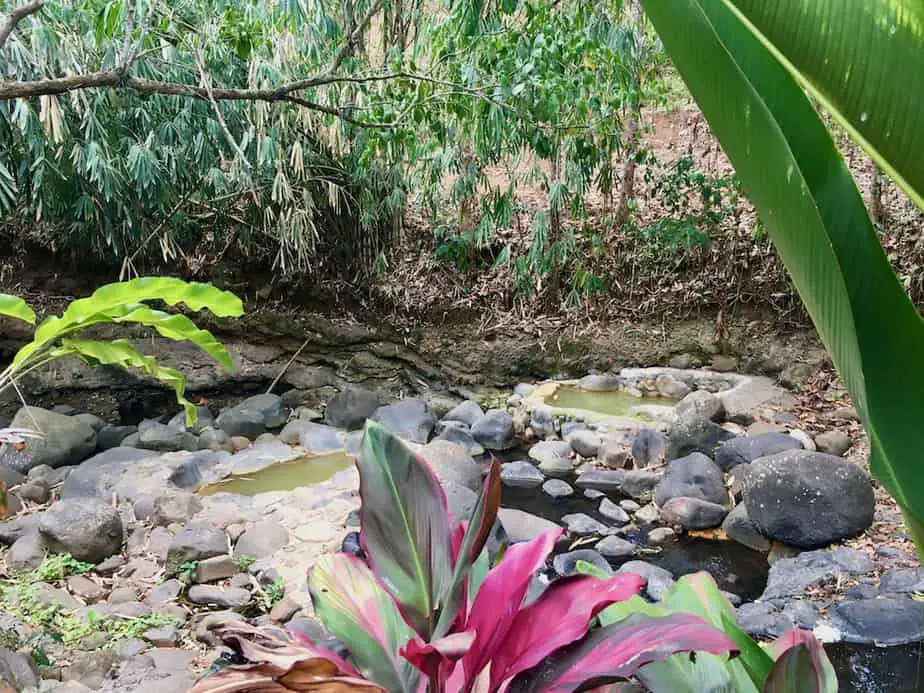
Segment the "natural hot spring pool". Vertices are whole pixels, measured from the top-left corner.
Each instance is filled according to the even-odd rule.
[[[609,416],[626,416],[631,408],[642,405],[671,406],[676,400],[654,397],[639,397],[620,390],[606,391],[592,391],[569,385],[561,385],[555,391],[553,395],[546,400],[547,404],[556,408],[589,411]]]
[[[231,476],[214,483],[203,486],[198,494],[206,496],[221,492],[250,496],[262,493],[276,491],[287,491],[325,481],[338,472],[348,468],[354,463],[354,458],[342,450],[327,454],[306,456],[273,464],[258,471],[240,475]]]

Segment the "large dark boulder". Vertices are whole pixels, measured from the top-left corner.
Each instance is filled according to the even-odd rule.
[[[715,461],[723,471],[728,471],[741,464],[749,463],[760,458],[791,450],[800,450],[804,446],[794,437],[782,432],[768,432],[759,435],[735,438],[722,443],[715,452]]]
[[[875,501],[872,484],[867,473],[855,464],[835,456],[801,450],[781,453],[752,462],[743,483],[743,498],[751,520],[761,533],[770,538],[798,548],[818,548],[861,533],[873,523]]]
[[[100,500],[85,498],[86,499],[61,500],[53,504],[41,517],[38,528],[48,547],[53,551],[61,553],[69,553],[78,560],[94,563],[98,563],[120,551],[123,541],[123,526],[120,515],[110,504]]]
[[[429,404],[419,399],[411,398],[378,408],[374,413],[373,420],[379,423],[389,432],[399,437],[412,442],[424,444],[428,441],[437,421],[436,415]]]

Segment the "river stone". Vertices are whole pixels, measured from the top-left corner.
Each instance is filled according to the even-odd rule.
[[[612,374],[589,374],[580,379],[579,384],[579,388],[583,390],[596,392],[609,391],[617,391],[623,388],[625,381],[621,376]]]
[[[589,549],[580,549],[556,555],[553,559],[552,565],[556,573],[563,577],[578,574],[577,563],[581,561],[588,563],[608,574],[612,574],[612,569],[606,559],[597,550]]]
[[[625,494],[637,500],[642,500],[646,501],[650,499],[652,490],[656,487],[661,477],[660,474],[646,470],[628,470],[623,473],[621,485],[621,491]]]
[[[621,491],[623,482],[626,474],[625,470],[604,470],[592,469],[581,474],[574,483],[579,488],[596,490],[604,492],[608,492]]]
[[[152,421],[152,424],[139,431],[139,438],[137,447],[144,449],[166,452],[181,450],[193,451],[198,449],[198,440],[195,435],[184,430]]]
[[[263,413],[255,409],[249,409],[239,406],[223,409],[216,420],[216,425],[233,439],[241,437],[251,441],[266,431],[265,420]]]
[[[6,564],[12,571],[17,572],[32,570],[38,567],[44,559],[46,552],[46,546],[42,536],[36,530],[25,534],[20,537],[10,546],[5,558]]]
[[[646,585],[645,590],[651,599],[658,600],[674,586],[675,582],[671,573],[665,569],[640,560],[632,560],[625,563],[618,569],[617,573],[626,573],[638,575],[645,580]]]
[[[59,500],[43,513],[39,522],[39,531],[43,536],[50,550],[60,553],[69,553],[79,560],[92,563],[98,563],[121,550],[123,539],[123,527],[120,515],[112,506],[99,500],[87,499],[67,499]]]
[[[562,516],[562,520],[570,534],[577,536],[603,535],[610,534],[611,530],[607,526],[584,513],[574,513]]]
[[[602,439],[596,432],[586,429],[581,429],[565,435],[566,439],[574,451],[583,457],[588,458],[596,457],[602,444]]]
[[[794,625],[791,618],[777,609],[772,604],[765,602],[755,602],[742,605],[736,609],[736,619],[739,627],[752,637],[760,639],[775,639],[785,632],[791,629]]]
[[[341,428],[349,431],[361,429],[367,419],[372,417],[377,409],[381,406],[381,400],[377,394],[369,390],[355,386],[347,386],[331,398],[327,403],[324,421],[335,428]]]
[[[47,480],[40,478],[22,484],[17,488],[15,493],[21,499],[42,505],[48,502],[51,494],[50,486]]]
[[[725,418],[725,410],[721,399],[713,393],[703,390],[697,390],[688,394],[675,405],[675,412],[678,418],[698,418],[710,420],[720,424]]]
[[[380,407],[376,410],[372,418],[392,434],[409,441],[421,444],[427,443],[438,419],[429,404],[420,399],[410,398],[392,404]]]
[[[870,643],[880,646],[893,646],[916,642],[924,639],[924,603],[915,600],[903,598],[880,598],[845,602],[832,607],[828,612],[828,619],[831,625],[841,632],[844,641],[855,643]]]
[[[611,432],[602,439],[598,452],[599,462],[608,468],[613,469],[622,469],[628,465],[631,453],[631,448],[625,436],[622,432]]]
[[[713,461],[701,453],[694,452],[688,456],[676,459],[669,463],[661,479],[655,488],[654,500],[657,505],[663,506],[673,498],[680,497],[697,498],[712,503],[722,505],[729,501],[723,473]]]
[[[661,507],[661,515],[665,522],[681,525],[684,529],[691,530],[707,529],[720,526],[728,511],[724,506],[697,498],[681,497],[674,497]]]
[[[91,455],[96,448],[97,435],[92,426],[76,418],[59,414],[37,407],[21,407],[10,424],[13,428],[38,429],[44,437],[35,439],[29,438],[23,450],[17,450],[10,444],[0,445],[0,466],[6,466],[20,473],[26,473],[32,468],[39,465],[46,465],[53,468],[77,464]]]
[[[924,592],[924,568],[917,568],[892,569],[882,574],[879,584],[879,593],[882,595],[898,595],[900,594],[909,595],[915,592]]]
[[[29,533],[38,531],[38,525],[40,518],[40,514],[31,514],[29,515],[21,515],[4,522],[0,522],[0,544],[7,546],[11,545],[23,536]]]
[[[539,405],[532,410],[530,418],[530,425],[537,436],[541,439],[554,438],[556,434],[555,425],[555,418],[552,408],[546,405]]]
[[[679,417],[671,427],[668,437],[666,459],[674,459],[686,456],[694,452],[699,452],[713,458],[717,447],[723,442],[734,438],[734,434],[728,431],[717,424],[705,418],[697,416]]]
[[[502,464],[500,475],[502,483],[506,486],[514,488],[534,488],[542,484],[545,478],[543,474],[530,462],[523,460],[511,462]]]
[[[97,446],[99,450],[103,451],[120,446],[125,438],[130,435],[137,432],[137,426],[124,426],[105,424],[97,433]]]
[[[766,588],[760,598],[763,601],[801,596],[807,588],[822,581],[835,580],[841,575],[858,575],[872,572],[875,566],[866,554],[856,550],[844,548],[838,548],[803,552],[794,557],[777,560],[770,566]]]
[[[472,400],[466,400],[453,408],[443,417],[443,421],[455,421],[463,423],[472,428],[486,415],[478,403]]]
[[[749,517],[744,503],[739,503],[728,514],[722,524],[722,529],[729,538],[754,550],[766,553],[770,551],[771,541],[761,534]]]
[[[778,432],[769,432],[754,436],[740,437],[722,443],[716,451],[715,460],[723,471],[729,471],[739,464],[749,463],[760,458],[791,450],[797,450],[802,449],[802,444],[795,438],[786,433]]]
[[[451,421],[446,423],[458,425],[444,425],[435,440],[443,440],[454,444],[465,449],[470,455],[475,456],[483,454],[485,450],[483,446],[476,441],[469,428],[460,422]]]
[[[215,556],[197,562],[195,574],[195,581],[198,583],[209,583],[233,577],[239,572],[235,563],[230,555],[224,554],[225,555]]]
[[[637,551],[637,546],[631,542],[621,537],[615,536],[606,536],[595,545],[595,550],[604,556],[610,558],[620,558],[634,555]]]
[[[633,461],[636,468],[643,468],[660,466],[665,460],[667,441],[663,433],[651,428],[645,427],[638,430],[632,442],[631,451]]]
[[[618,505],[609,499],[604,497],[601,501],[597,511],[604,517],[619,525],[625,525],[630,521],[630,517],[626,511]]]
[[[197,435],[204,429],[214,426],[214,417],[211,411],[207,405],[198,405],[196,408],[196,419],[192,426],[187,427],[185,410],[179,412],[171,418],[167,425],[179,431],[188,431]]]
[[[187,593],[187,598],[193,603],[205,605],[213,605],[222,608],[235,609],[245,606],[251,599],[251,593],[247,590],[242,588],[224,587],[209,585],[198,584],[190,587]]]
[[[234,550],[235,556],[245,556],[258,559],[270,556],[288,544],[289,535],[288,530],[276,521],[270,520],[263,520],[251,526],[238,539]]]
[[[226,451],[230,452],[232,448],[229,435],[224,430],[213,428],[206,428],[199,434],[198,447],[201,450]]]
[[[175,523],[181,524],[188,521],[203,508],[202,500],[195,494],[184,491],[175,491],[157,496],[153,501],[151,519],[152,525],[165,527]]]
[[[653,546],[661,546],[676,538],[676,532],[671,527],[658,527],[653,529],[648,533],[647,540],[648,543]]]
[[[39,680],[37,674],[37,668],[32,658],[22,653],[0,648],[0,684],[6,684],[11,687],[7,691],[15,691],[38,690]]]
[[[660,396],[675,399],[680,399],[691,393],[691,388],[683,381],[668,373],[662,373],[657,376],[654,383],[656,391]]]
[[[566,482],[560,479],[548,479],[542,486],[543,492],[552,498],[556,499],[568,497],[574,494],[574,489]]]
[[[654,524],[660,520],[660,512],[657,506],[653,503],[649,503],[636,511],[635,516],[636,522],[641,525],[648,524]]]
[[[743,483],[743,498],[750,518],[761,533],[770,538],[798,548],[815,548],[860,534],[872,524],[875,504],[873,489],[868,475],[859,466],[835,456],[799,450],[781,453],[753,462]]]
[[[814,442],[818,451],[837,456],[843,456],[851,446],[850,438],[844,432],[837,430],[833,430],[819,434],[815,437]]]
[[[453,518],[460,520],[468,520],[479,498],[479,494],[474,491],[470,488],[457,484],[447,484],[443,483],[450,512]]]
[[[561,437],[566,440],[574,433],[579,431],[590,430],[587,425],[587,424],[582,421],[566,421],[561,424]]]
[[[171,539],[167,554],[167,567],[173,570],[184,563],[198,561],[217,556],[228,553],[228,541],[225,533],[218,529],[204,524],[197,524],[187,525]]]
[[[479,420],[472,426],[471,433],[474,439],[487,450],[504,450],[516,445],[513,417],[503,409],[491,409]]]
[[[541,441],[531,447],[528,453],[529,457],[539,463],[539,469],[545,474],[552,476],[563,476],[570,475],[574,470],[574,465],[570,456],[572,447],[565,441]]]
[[[285,425],[280,433],[279,437],[282,442],[289,445],[300,445],[308,452],[314,454],[321,454],[345,449],[345,442],[343,431],[326,425],[302,420],[294,420]]]
[[[451,484],[459,485],[474,491],[480,491],[482,486],[481,469],[468,452],[463,448],[444,440],[434,440],[420,449],[419,454],[427,461],[442,484],[446,485]]]

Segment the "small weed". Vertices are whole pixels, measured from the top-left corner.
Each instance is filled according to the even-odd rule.
[[[93,568],[93,564],[80,561],[76,559],[69,553],[46,556],[38,567],[31,573],[32,581],[51,581],[65,578],[71,575],[81,575],[87,573]]]
[[[178,565],[176,568],[175,573],[176,578],[185,585],[189,585],[195,582],[198,565],[198,561],[188,561]]]
[[[263,588],[258,598],[260,607],[267,613],[279,602],[285,597],[285,586],[282,577],[276,579],[273,583]]]
[[[236,568],[242,572],[247,572],[250,567],[255,563],[256,559],[252,556],[242,554],[234,556],[233,561]]]

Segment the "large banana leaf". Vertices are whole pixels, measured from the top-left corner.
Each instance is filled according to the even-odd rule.
[[[924,73],[924,3],[916,0],[780,0],[770,3],[765,0],[726,0],[769,49],[862,145],[920,206],[924,206],[924,170],[920,155],[924,148],[924,110],[922,106],[922,90],[915,78]]]
[[[8,294],[0,293],[0,315],[15,318],[33,324],[35,323],[36,317],[34,312],[22,298]]]
[[[209,284],[189,282],[169,277],[147,277],[102,286],[89,297],[72,301],[60,316],[47,317],[37,328],[32,342],[19,350],[13,362],[15,368],[59,338],[97,324],[109,322],[136,322],[152,326],[169,338],[189,339],[216,358],[224,366],[230,368],[230,358],[222,346],[208,332],[198,329],[185,315],[179,318],[141,305],[145,301],[159,300],[171,306],[183,304],[195,312],[206,308],[219,317],[235,317],[243,314],[243,303],[233,293],[221,290]]]
[[[175,391],[177,400],[184,408],[188,424],[195,421],[197,407],[185,397],[185,380],[180,372],[172,368],[161,366],[154,357],[145,355],[139,351],[127,340],[97,341],[98,340],[61,339],[61,345],[50,352],[50,357],[57,358],[74,355],[93,366],[102,365],[113,365],[128,370],[138,370],[145,374],[156,378],[170,387]]]
[[[746,191],[757,208],[824,342],[849,390],[871,439],[871,469],[902,507],[920,551],[924,545],[924,495],[916,491],[924,486],[924,467],[918,460],[924,437],[917,412],[917,396],[924,391],[924,325],[893,272],[881,248],[858,191],[825,126],[798,83],[732,5],[732,0],[642,0],[644,8],[736,169]],[[849,42],[855,51],[846,55],[871,57],[891,50],[889,44],[861,45],[859,28],[843,23],[850,18],[832,13],[831,3],[817,3],[828,8],[827,23],[816,38]],[[910,126],[891,113],[892,104],[881,103],[875,117],[887,130]],[[839,66],[842,77],[864,73],[862,57]],[[807,2],[772,3],[775,12],[795,11]],[[805,16],[792,13],[786,21],[795,27]],[[903,5],[907,2],[870,2],[870,6]]]

